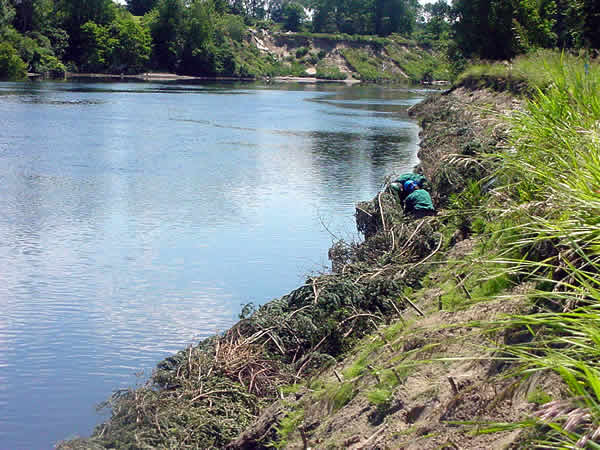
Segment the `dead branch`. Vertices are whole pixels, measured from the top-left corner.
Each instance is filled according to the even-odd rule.
[[[407,297],[403,295],[403,299],[412,307],[415,309],[420,316],[424,317],[426,315]]]
[[[439,241],[437,248],[428,256],[413,266],[413,269],[424,263],[436,254],[440,249],[443,242],[443,237],[441,233],[438,233],[440,238]]]
[[[194,403],[200,399],[208,397],[214,394],[223,393],[231,393],[231,390],[212,390],[214,391],[209,391],[205,393],[202,393],[190,400],[190,403]]]
[[[369,216],[370,217],[372,217],[372,214],[371,214],[365,210],[357,206],[355,208],[360,211]]]
[[[378,195],[378,200],[379,206],[382,222],[383,231],[385,232],[386,230],[386,226],[384,216],[384,212],[383,205],[381,201],[381,197],[382,193],[380,191]]]
[[[367,439],[361,443],[360,444],[357,448],[358,449],[365,449],[370,443],[372,441],[380,434],[385,430],[386,426],[384,424],[382,427],[377,430]]]
[[[361,314],[356,314],[345,319],[341,322],[340,322],[339,326],[343,325],[345,323],[358,317],[373,317],[379,320],[381,320],[381,318],[375,315],[368,313],[359,313]]]

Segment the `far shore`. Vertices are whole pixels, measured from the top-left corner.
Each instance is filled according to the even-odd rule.
[[[351,84],[360,83],[360,80],[353,79],[343,80],[334,80],[322,79],[314,77],[302,77],[282,76],[258,78],[242,77],[220,77],[198,76],[190,76],[167,73],[149,72],[137,74],[114,74],[92,73],[78,73],[66,72],[65,79],[87,78],[108,79],[112,79],[116,80],[121,79],[149,81],[256,81],[279,82],[316,83],[342,83]],[[38,74],[28,74],[31,78],[41,76]]]

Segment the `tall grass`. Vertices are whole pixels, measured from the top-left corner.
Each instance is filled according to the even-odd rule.
[[[540,371],[553,371],[562,378],[567,396],[541,407],[538,418],[547,428],[536,444],[553,448],[600,448],[600,310],[600,66],[577,57],[545,52],[515,61],[512,67],[504,66],[493,70],[516,72],[534,86],[535,94],[524,110],[512,116],[510,150],[493,156],[498,159],[500,168],[495,175],[496,184],[487,207],[495,206],[497,218],[510,225],[498,231],[502,245],[494,263],[502,263],[520,279],[528,278],[537,283],[538,289],[532,296],[541,313],[512,317],[501,324],[505,327],[523,327],[530,331],[531,341],[522,344],[507,346],[503,350],[520,362],[518,372],[523,378]]]
[[[457,78],[456,84],[474,82],[478,80],[501,79],[509,84],[522,82],[527,84],[531,91],[546,90],[562,75],[558,74],[566,68],[574,69],[578,72],[584,71],[585,57],[548,50],[537,50],[528,54],[519,56],[510,62],[500,63],[489,63],[484,61],[472,65]]]

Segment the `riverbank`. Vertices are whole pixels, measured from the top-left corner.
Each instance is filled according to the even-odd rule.
[[[147,81],[163,82],[168,81],[200,82],[213,81],[238,82],[247,82],[260,81],[256,78],[240,77],[205,77],[180,75],[172,73],[155,73],[151,72],[136,74],[113,74],[91,73],[75,73],[67,72],[64,79],[84,79],[107,80],[113,81],[118,80]],[[341,80],[333,80],[311,77],[274,76],[262,78],[259,80],[270,82],[318,83],[338,83],[351,84],[360,83],[360,80],[353,79]],[[31,78],[40,78],[41,74],[27,74]]]
[[[569,225],[581,230],[594,217],[598,202],[593,163],[583,167],[580,161],[596,161],[598,146],[585,134],[574,132],[572,139],[586,139],[577,167],[571,167],[562,147],[555,148],[556,165],[541,164],[535,151],[547,142],[519,147],[536,129],[526,129],[528,113],[541,119],[544,96],[531,102],[511,93],[466,82],[411,109],[422,125],[421,165],[439,212],[437,216],[416,220],[404,217],[393,197],[384,190],[371,201],[357,205],[357,226],[366,236],[364,243],[336,243],[329,252],[335,271],[309,279],[298,289],[259,308],[245,307],[240,322],[222,336],[215,336],[162,362],[148,385],[113,397],[113,417],[88,440],[65,443],[61,448],[102,447],[263,448],[269,445],[279,448],[520,448],[533,446],[537,439],[589,440],[597,423],[591,407],[597,401],[593,389],[596,367],[582,366],[593,349],[573,320],[579,317],[591,331],[598,299],[597,227],[573,244],[564,230]],[[590,98],[599,79],[595,74],[581,96],[576,85],[566,83],[566,73],[578,77],[574,60],[561,78],[558,72],[547,89],[564,89],[572,95],[566,100]],[[575,129],[592,130],[600,115],[592,109],[589,121]],[[558,175],[547,167],[566,172],[559,191],[552,186]],[[558,217],[547,205],[561,200]],[[583,188],[590,207],[576,199]],[[557,359],[565,352],[575,364]],[[531,229],[549,225],[532,237]],[[560,100],[560,91],[552,91],[552,100]],[[566,433],[568,418],[578,415]],[[589,188],[576,183],[589,179]],[[579,170],[577,180],[567,176]],[[566,208],[569,201],[578,209]]]

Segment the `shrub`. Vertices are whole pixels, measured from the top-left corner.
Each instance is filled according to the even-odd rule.
[[[296,58],[299,59],[303,57],[308,53],[309,49],[306,47],[301,47],[297,49],[295,53]]]
[[[19,56],[14,48],[8,43],[0,43],[0,79],[9,80],[17,80],[25,78],[26,74],[26,64]]]
[[[335,66],[328,65],[321,62],[317,64],[316,71],[316,77],[321,79],[338,80],[345,80],[347,77],[347,73],[341,72],[339,68]]]

